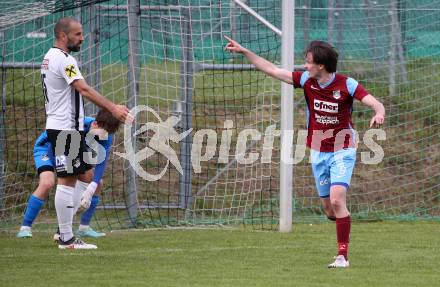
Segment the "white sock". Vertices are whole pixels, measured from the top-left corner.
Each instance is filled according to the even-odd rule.
[[[31,227],[27,226],[21,226],[20,229],[20,231],[31,231]]]
[[[80,206],[81,197],[89,184],[89,183],[84,182],[79,180],[77,180],[75,187],[75,189],[73,195],[74,211],[74,215],[76,214]]]
[[[62,185],[57,185],[55,196],[55,204],[58,222],[60,232],[60,236],[62,241],[67,241],[73,238],[72,224],[74,207],[73,202],[73,194],[75,189],[73,187]]]
[[[89,229],[89,225],[81,225],[80,223],[79,228],[80,231],[85,231]]]

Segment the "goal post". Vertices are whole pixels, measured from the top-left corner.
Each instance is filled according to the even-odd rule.
[[[293,166],[286,160],[291,156],[292,148],[292,138],[288,136],[293,130],[293,119],[294,93],[293,86],[283,82],[281,84],[281,96],[280,101],[281,111],[280,118],[281,142],[280,171],[279,184],[280,188],[279,213],[279,232],[290,232],[292,229],[292,214]],[[281,67],[290,71],[294,70],[294,31],[295,15],[294,11],[295,5],[295,0],[282,0],[282,29],[280,30],[269,22],[240,0],[233,1],[275,33],[281,37]]]
[[[128,85],[128,92],[127,107],[131,110],[137,106],[139,91],[139,84],[141,69],[141,64],[139,59],[140,41],[140,35],[139,30],[141,21],[140,20],[140,3],[136,0],[127,0],[128,44],[128,69],[127,73]],[[136,173],[130,162],[125,162],[127,189],[127,193],[126,197],[128,218],[130,223],[134,226],[137,218],[138,208]],[[132,138],[133,148],[134,152],[137,153],[137,143],[132,135],[135,133],[138,126],[138,119],[136,116],[130,135]],[[135,160],[136,155],[135,153],[134,158]]]
[[[294,130],[293,127],[294,112],[293,108],[294,104],[294,93],[293,86],[283,82],[281,84],[281,118],[280,122],[281,134],[281,147],[280,170],[280,209],[279,230],[282,232],[290,232],[292,228],[292,210],[293,170],[293,165],[285,161],[289,157],[292,150],[292,142],[289,142],[289,138],[288,133]],[[294,64],[294,28],[295,18],[294,14],[295,0],[282,0],[282,29],[281,52],[281,67],[293,72]],[[283,145],[287,145],[288,148],[283,148]],[[288,154],[284,154],[283,151],[288,151]]]

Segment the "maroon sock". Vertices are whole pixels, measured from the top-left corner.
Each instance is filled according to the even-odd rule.
[[[348,259],[348,249],[350,234],[351,220],[351,216],[346,216],[348,217],[340,218],[336,218],[336,230],[337,234],[338,250],[338,255],[343,255],[347,261]]]

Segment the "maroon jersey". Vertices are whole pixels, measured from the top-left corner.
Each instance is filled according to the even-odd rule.
[[[307,125],[308,129],[307,142],[308,147],[318,151],[327,152],[333,152],[340,149],[354,146],[355,140],[355,135],[351,118],[352,112],[353,98],[360,100],[369,94],[357,81],[353,79],[340,74],[334,74],[327,84],[320,85],[316,79],[310,78],[308,72],[292,72],[294,88],[304,88],[304,93],[307,104]]]

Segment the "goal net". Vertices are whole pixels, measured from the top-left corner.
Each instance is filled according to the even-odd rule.
[[[44,55],[53,44],[53,26],[61,16],[72,16],[82,21],[85,38],[81,51],[74,54],[88,83],[114,102],[136,108],[136,121],[132,128],[121,129],[116,135],[113,150],[104,179],[105,184],[94,222],[102,228],[113,228],[240,224],[266,229],[277,228],[279,215],[279,175],[280,83],[253,69],[242,56],[232,55],[224,51],[226,34],[271,62],[280,63],[280,36],[233,1],[183,0],[130,1],[114,0],[110,1],[5,1],[1,3],[0,26],[2,81],[2,99],[0,119],[0,228],[14,228],[19,225],[28,198],[38,183],[32,152],[34,141],[44,129],[45,117],[39,67]],[[375,139],[385,153],[382,161],[368,165],[360,158],[374,155],[363,141],[372,113],[358,102],[354,105],[353,120],[360,139],[357,164],[347,200],[353,217],[359,219],[416,218],[439,218],[439,184],[440,180],[439,131],[440,108],[437,82],[440,72],[439,32],[440,14],[439,1],[405,1],[405,7],[395,1],[295,1],[295,63],[303,64],[303,50],[309,41],[317,39],[331,42],[340,52],[338,71],[356,79],[385,104],[387,115],[385,127],[386,140]],[[304,159],[293,166],[293,205],[294,221],[324,220],[306,151]],[[241,0],[273,26],[281,27],[281,1]],[[306,111],[302,91],[296,89],[294,97],[294,148],[302,143],[301,132],[306,126]],[[51,193],[36,224],[56,223]],[[90,103],[85,104],[87,116],[94,116],[98,109]],[[130,148],[135,153],[134,164],[124,158]]]

